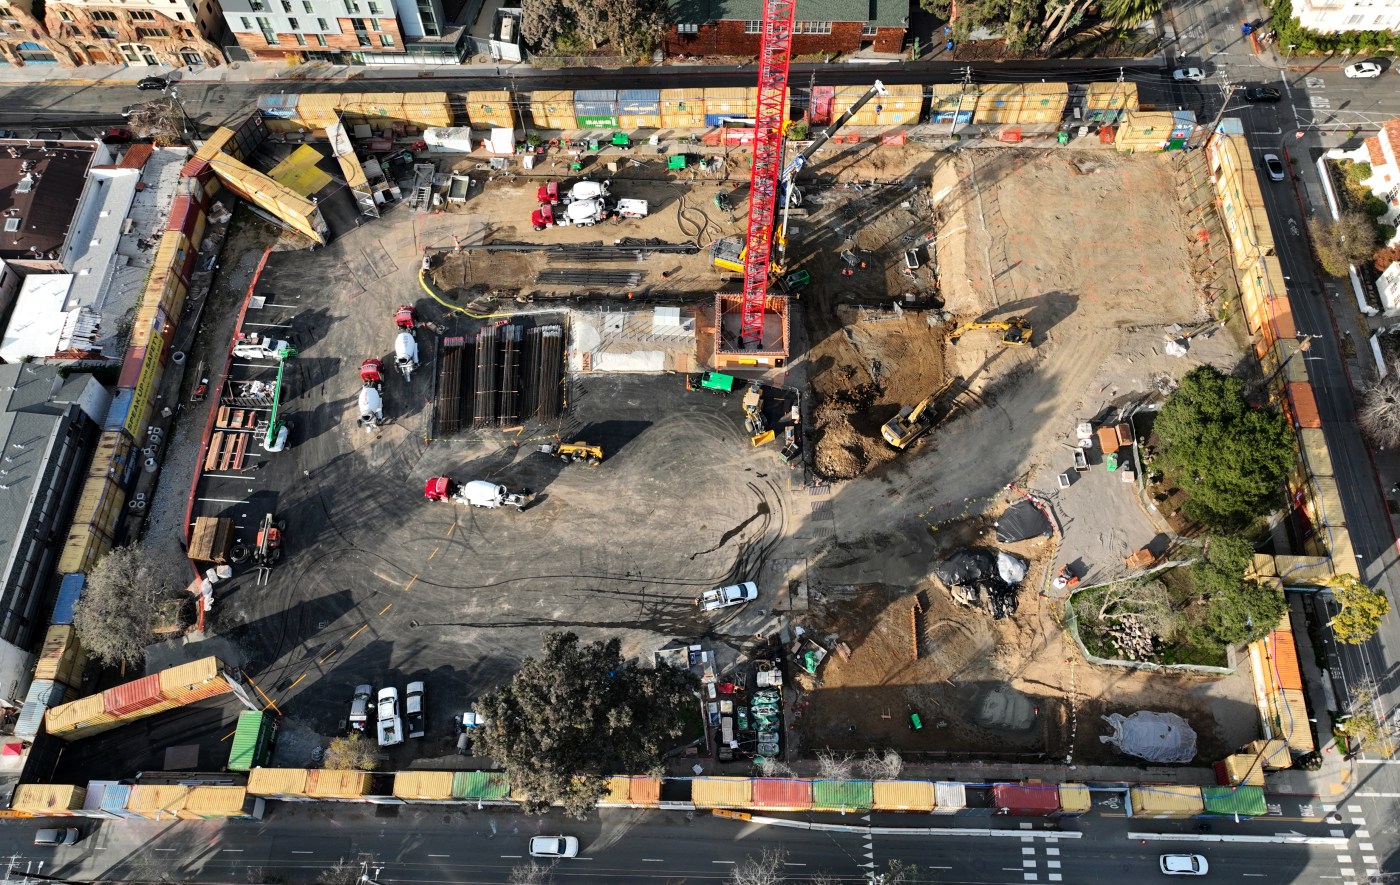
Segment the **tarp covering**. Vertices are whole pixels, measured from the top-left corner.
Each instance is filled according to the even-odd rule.
[[[452,797],[460,799],[506,799],[510,793],[508,777],[505,772],[481,771],[455,772],[452,782]]]
[[[1022,501],[1013,505],[1003,512],[996,522],[996,540],[1000,543],[1012,543],[1026,540],[1036,537],[1050,537],[1052,533],[1050,522],[1039,508],[1030,501]]]
[[[1263,788],[1257,786],[1244,785],[1235,787],[1216,786],[1202,788],[1202,795],[1205,811],[1212,814],[1248,816],[1252,817],[1265,815],[1267,811]]]
[[[719,777],[701,777],[692,781],[692,801],[697,808],[749,808],[752,800],[752,780],[747,778]]]
[[[812,805],[812,790],[810,781],[798,779],[768,778],[758,778],[753,781],[753,807],[759,809],[782,811],[802,811],[810,809]]]
[[[1191,761],[1196,755],[1196,734],[1189,724],[1177,714],[1139,711],[1127,717],[1116,713],[1102,718],[1114,729],[1112,734],[1099,737],[1102,742],[1116,745],[1121,753],[1159,763],[1182,763]]]
[[[954,600],[962,604],[986,609],[998,620],[1016,612],[1017,607],[1016,586],[1002,578],[999,566],[999,556],[991,551],[980,548],[969,548],[956,553],[935,567],[934,573],[949,589]]]
[[[932,811],[935,806],[935,786],[929,781],[882,781],[874,782],[873,795],[873,809],[884,811]]]
[[[852,811],[870,809],[873,803],[873,782],[858,780],[842,781],[820,780],[812,782],[812,809],[822,811]]]

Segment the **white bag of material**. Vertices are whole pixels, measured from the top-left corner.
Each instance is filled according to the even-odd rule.
[[[1025,578],[1028,566],[1027,562],[1019,557],[1009,553],[999,551],[997,555],[997,568],[999,577],[1009,585],[1016,586]]]

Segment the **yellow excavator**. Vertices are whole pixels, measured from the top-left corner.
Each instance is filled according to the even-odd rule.
[[[1013,317],[1005,321],[969,322],[959,326],[949,335],[948,344],[957,344],[960,338],[967,332],[986,329],[1003,332],[1001,344],[1011,346],[1027,346],[1032,344],[1032,328],[1023,317]]]
[[[882,427],[882,437],[890,444],[900,450],[904,450],[923,434],[934,427],[952,411],[948,409],[939,411],[938,406],[961,379],[955,377],[949,379],[932,394],[913,406],[904,408],[893,418]]]
[[[539,451],[558,458],[566,464],[578,462],[591,466],[598,466],[604,458],[603,447],[596,445],[591,445],[586,442],[579,441],[570,443],[552,443],[540,445]]]

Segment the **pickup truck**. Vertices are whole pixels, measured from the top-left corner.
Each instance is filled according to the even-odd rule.
[[[402,723],[399,711],[397,688],[387,687],[379,691],[377,707],[378,741],[379,746],[387,748],[404,742]]]
[[[701,603],[704,610],[708,612],[741,605],[758,597],[758,588],[754,582],[744,582],[744,583],[713,589],[704,592],[701,598]]]
[[[424,737],[426,721],[424,702],[424,683],[420,681],[411,682],[406,686],[405,707],[405,721],[408,739]]]

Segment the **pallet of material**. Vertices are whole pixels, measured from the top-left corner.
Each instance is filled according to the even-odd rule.
[[[242,432],[220,432],[216,431],[212,435],[204,466],[205,471],[220,470],[242,470],[251,433]]]
[[[232,543],[234,524],[231,518],[196,517],[191,536],[187,555],[193,560],[220,563],[225,563]]]
[[[249,410],[230,406],[221,406],[218,410],[215,425],[219,429],[247,429],[253,427],[256,420],[255,413]]]

